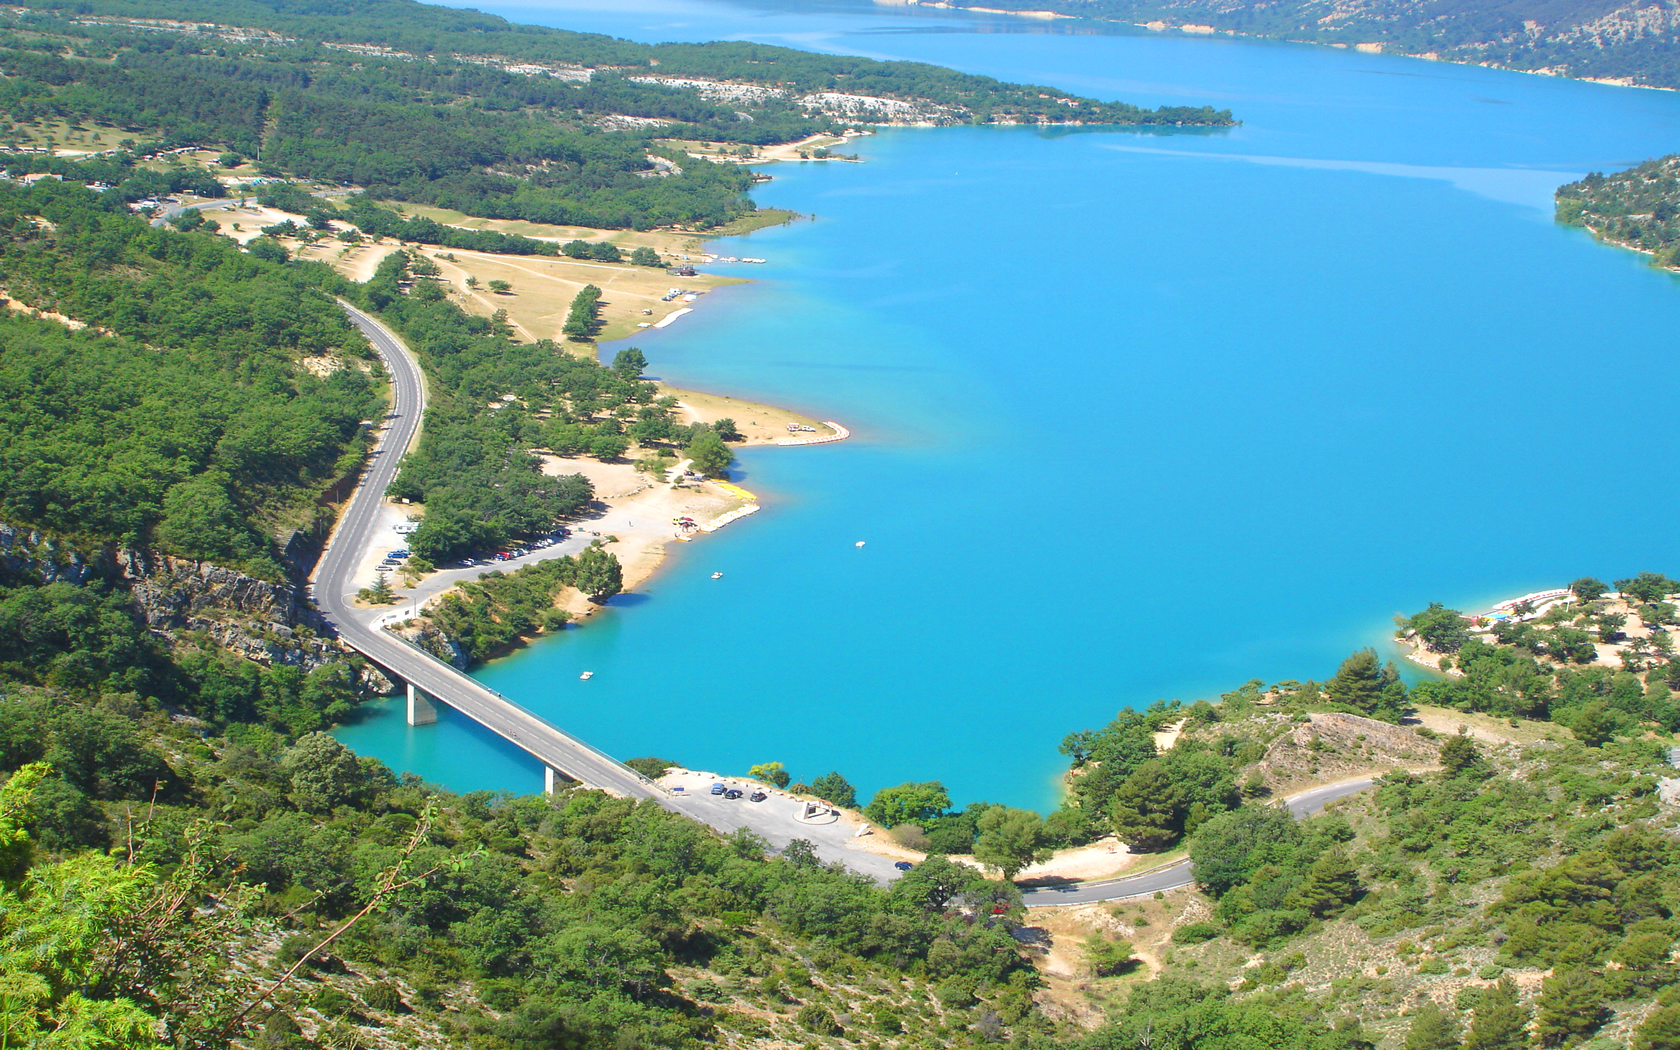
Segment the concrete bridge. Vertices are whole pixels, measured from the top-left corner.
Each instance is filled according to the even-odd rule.
[[[625,797],[662,799],[665,793],[645,777],[521,707],[448,664],[378,626],[383,609],[358,609],[354,601],[356,569],[369,545],[376,542],[379,513],[384,496],[419,429],[425,403],[425,387],[419,364],[401,341],[374,318],[341,300],[341,306],[378,352],[392,379],[392,402],[387,427],[314,572],[313,594],[316,604],[342,640],[407,685],[407,723],[421,726],[437,721],[436,704],[440,702],[466,715],[536,758],[545,767],[544,790],[553,791],[560,780],[575,781]]]

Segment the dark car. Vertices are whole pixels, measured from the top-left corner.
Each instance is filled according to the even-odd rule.
[[[727,790],[724,794],[724,798],[731,800],[737,800],[743,797],[743,792],[738,789],[732,789]]]
[[[906,872],[912,870],[914,866],[911,862],[901,860],[894,863],[894,866],[897,870]]]
[[[710,791],[711,795],[723,795],[726,790],[726,785],[720,782],[712,784]]]
[[[762,790],[755,790],[749,797],[749,801],[757,803],[767,800],[767,793]]]

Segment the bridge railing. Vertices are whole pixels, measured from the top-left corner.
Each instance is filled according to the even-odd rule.
[[[418,656],[465,677],[476,687],[483,690],[586,751],[627,773],[655,791],[667,795],[666,790],[650,778],[603,751],[538,715],[495,690],[477,681],[408,639],[383,628],[373,628],[413,651]],[[447,698],[437,697],[443,703],[448,704]]]

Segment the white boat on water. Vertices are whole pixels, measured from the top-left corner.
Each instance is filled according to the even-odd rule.
[[[593,676],[594,671],[585,671],[580,674],[580,680],[590,680]]]
[[[719,579],[723,577],[723,572],[714,572],[711,576],[712,579]]]

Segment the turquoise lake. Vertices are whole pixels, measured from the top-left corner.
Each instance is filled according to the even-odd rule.
[[[1052,808],[1063,735],[1160,698],[1210,698],[1249,679],[1326,678],[1353,648],[1385,644],[1394,617],[1438,600],[1466,608],[1593,573],[1606,579],[1676,566],[1674,458],[1663,442],[1680,396],[1675,340],[1680,280],[1551,220],[1551,192],[1561,182],[1680,149],[1680,96],[1336,50],[837,2],[771,5],[645,0],[596,11],[581,3],[490,4],[505,17],[641,39],[742,39],[935,63],[1105,98],[1232,107],[1243,126],[1205,133],[1005,128],[895,129],[858,141],[867,164],[773,164],[756,200],[816,217],[720,245],[770,262],[732,269],[756,282],[712,294],[670,329],[637,337],[657,375],[683,385],[794,407],[853,429],[842,445],[742,452],[738,480],[761,496],[764,511],[678,552],[652,582],[593,621],[474,672],[489,685],[618,757],[654,755],[726,773],[778,759],[800,780],[837,768],[865,792],[905,780],[941,779],[955,798]],[[358,750],[456,789],[537,790],[538,766],[458,716],[413,730],[387,705],[338,735]]]

